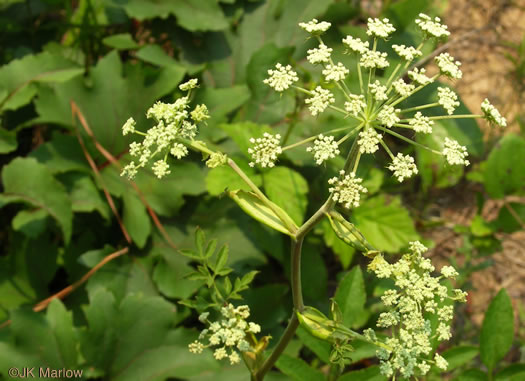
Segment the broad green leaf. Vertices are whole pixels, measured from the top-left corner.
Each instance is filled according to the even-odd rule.
[[[151,232],[151,223],[150,218],[143,203],[141,201],[133,192],[124,193],[123,200],[123,222],[131,237],[137,246],[140,248],[144,247]]]
[[[208,30],[215,31],[225,29],[228,25],[227,21],[221,9],[216,0],[178,0],[174,2],[169,1],[165,2],[161,2],[153,0],[130,0],[124,3],[116,0],[112,0],[115,5],[122,6],[130,17],[135,18],[141,21],[157,17],[166,18],[170,15],[174,15],[177,19],[178,25],[190,31],[204,31]]]
[[[343,316],[343,324],[350,328],[355,328],[357,324],[362,323],[361,315],[363,314],[366,300],[366,292],[362,273],[359,266],[354,266],[343,278],[340,282],[337,290],[335,294],[335,300],[342,312]]]
[[[30,102],[33,97],[37,93],[37,89],[33,82],[38,81],[65,81],[81,74],[83,70],[77,67],[77,65],[61,56],[52,54],[48,52],[44,52],[36,55],[27,55],[20,59],[11,61],[9,64],[0,68],[0,94],[4,94],[0,102],[0,110],[14,110]]]
[[[110,218],[110,211],[107,202],[107,200],[102,198],[100,193],[90,176],[85,174],[73,173],[69,173],[68,175],[63,177],[65,183],[67,184],[72,202],[72,210],[75,212],[88,212],[97,211],[104,219],[109,220]]]
[[[489,379],[486,373],[481,370],[477,369],[468,369],[460,374],[459,376],[454,379],[454,381],[485,381]]]
[[[75,136],[67,135],[60,133],[54,133],[51,140],[39,145],[36,149],[31,152],[29,156],[35,158],[41,163],[45,165],[53,174],[71,171],[79,171],[89,173],[93,173],[87,161],[83,154],[77,139]]]
[[[227,190],[239,190],[250,191],[251,189],[229,165],[224,165],[210,170],[206,177],[206,188],[209,193],[214,196],[218,196]],[[256,173],[254,169],[250,167],[245,160],[235,159],[236,163],[257,187],[262,184],[262,179],[260,175]]]
[[[287,355],[282,355],[275,364],[278,369],[293,380],[300,381],[324,381],[325,379],[322,373],[318,370],[312,368],[303,360],[299,358],[295,358]]]
[[[516,192],[524,193],[525,175],[525,139],[513,134],[506,134],[499,142],[490,153],[483,171],[484,177],[484,184],[487,191],[492,198],[501,198],[509,194]]]
[[[344,374],[337,380],[341,381],[387,381],[388,379],[380,373],[379,366],[375,365],[359,370],[351,371]]]
[[[306,302],[313,304],[325,298],[327,294],[328,270],[321,254],[323,248],[308,241],[303,244],[303,249],[301,269],[303,279],[307,279],[309,281],[303,282],[302,288],[304,296]]]
[[[248,153],[248,149],[253,145],[250,142],[250,138],[256,138],[260,137],[265,133],[273,133],[271,128],[267,125],[262,125],[251,122],[247,122],[224,124],[220,124],[219,128],[225,131],[228,136],[235,142],[239,149],[246,157],[251,158]]]
[[[512,364],[503,369],[496,374],[495,380],[500,381],[519,381],[525,379],[525,364],[521,363],[519,364]]]
[[[117,34],[106,37],[101,41],[108,46],[120,50],[124,50],[135,49],[139,47],[138,43],[133,40],[132,36],[128,33],[123,33],[121,34]]]
[[[513,310],[510,298],[505,289],[501,289],[491,302],[486,312],[483,322],[480,335],[480,355],[482,361],[491,371],[496,365],[506,354],[512,346],[514,331],[514,321]]]
[[[466,364],[476,357],[479,353],[478,347],[474,346],[468,346],[459,346],[451,348],[443,352],[442,355],[447,361],[448,363],[447,371],[451,371],[461,366]]]
[[[286,212],[274,204],[273,209],[261,201],[254,193],[239,190],[229,192],[230,197],[249,215],[258,221],[284,234],[291,235],[292,234],[280,219],[274,212],[273,210],[280,210],[281,212],[281,216],[285,216],[289,224],[297,228],[289,216],[286,215]]]
[[[56,180],[46,166],[39,163],[34,159],[30,158],[16,158],[3,168],[2,173],[2,180],[5,192],[0,195],[0,205],[12,202],[22,202],[44,210],[55,219],[62,230],[66,244],[69,242],[72,232],[72,221],[73,215],[71,207],[71,202],[64,189],[63,185]]]
[[[291,303],[289,299],[289,288],[287,284],[272,283],[259,287],[251,287],[243,293],[244,304],[250,305],[251,314],[249,318],[261,325],[263,332],[266,332],[279,326],[282,322],[286,322],[289,317]]]
[[[313,352],[325,363],[329,363],[329,359],[331,350],[331,344],[328,342],[315,337],[309,333],[301,326],[297,330],[297,335],[305,346]]]
[[[354,209],[351,218],[357,228],[372,245],[380,251],[397,252],[407,245],[408,242],[417,240],[419,236],[416,231],[412,220],[409,215],[408,211],[402,206],[399,198],[397,197],[387,199],[383,194],[378,196],[365,200],[358,208]]]
[[[136,52],[136,56],[146,62],[162,67],[175,65],[176,66],[180,66],[175,59],[167,54],[160,46],[156,45],[145,45]]]
[[[391,21],[397,29],[405,29],[412,24],[413,24],[420,13],[425,13],[429,5],[426,0],[401,0],[390,5],[387,9],[387,15]]]
[[[498,216],[496,220],[492,221],[493,226],[498,229],[506,233],[512,233],[521,230],[523,227],[522,223],[525,221],[525,204],[509,202],[499,210]]]
[[[26,235],[31,238],[35,238],[39,236],[46,228],[46,221],[48,217],[48,213],[43,209],[36,209],[32,210],[23,210],[19,211],[13,219],[11,224],[14,230],[23,232]]]
[[[301,174],[287,167],[275,167],[263,173],[264,186],[266,193],[270,199],[286,211],[295,222],[299,225],[304,221],[308,200],[307,201],[308,184]]]
[[[18,145],[17,139],[16,132],[12,131],[9,131],[3,128],[0,128],[0,154],[5,154],[13,151],[17,149]]]

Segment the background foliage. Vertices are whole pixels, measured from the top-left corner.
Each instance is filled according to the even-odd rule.
[[[150,173],[139,173],[134,186],[119,176],[119,167],[129,160],[126,150],[129,140],[121,135],[121,126],[130,116],[146,129],[145,110],[158,99],[169,101],[178,96],[177,85],[190,76],[202,79],[196,102],[207,103],[212,117],[200,135],[234,158],[273,202],[286,209],[295,222],[302,223],[328,195],[323,186],[342,164],[335,159],[320,171],[307,152],[285,152],[279,167],[258,173],[248,166],[248,139],[274,129],[290,142],[346,124],[345,120],[330,113],[313,119],[301,111],[302,100],[289,92],[279,96],[261,82],[276,61],[297,63],[311,85],[320,73],[303,59],[305,51],[313,46],[297,28],[297,23],[316,17],[335,24],[325,39],[336,47],[346,33],[361,36],[368,14],[357,1],[315,0],[78,0],[10,0],[0,3],[0,111],[1,211],[0,320],[6,322],[0,330],[0,374],[7,378],[7,369],[12,366],[84,369],[84,378],[116,380],[245,380],[248,376],[242,365],[233,367],[214,361],[210,353],[196,357],[186,349],[201,328],[195,315],[179,301],[204,291],[202,282],[185,278],[192,270],[191,260],[179,254],[177,249],[192,248],[196,226],[229,247],[229,265],[239,277],[254,269],[260,271],[251,288],[242,294],[264,333],[278,338],[292,307],[288,279],[288,246],[282,236],[250,219],[222,192],[245,187],[229,167],[208,170],[198,155],[172,165],[172,175],[160,182]],[[448,135],[467,146],[475,164],[468,174],[449,168],[436,158],[416,149],[420,178],[401,187],[383,171],[387,158],[367,162],[362,174],[370,194],[350,218],[376,248],[395,256],[411,240],[422,239],[428,226],[455,222],[432,219],[430,209],[439,193],[461,188],[468,180],[477,183],[479,209],[485,200],[523,195],[525,180],[525,140],[523,134],[509,134],[485,146],[480,128],[471,120],[457,120],[436,125],[434,135],[425,138],[424,144],[435,147]],[[373,325],[380,311],[378,295],[387,286],[361,269],[362,259],[337,238],[326,220],[304,244],[303,269],[305,303],[327,312],[329,298],[335,295],[347,326],[361,329]],[[468,321],[468,310],[459,310],[454,341],[445,353],[453,380],[489,379],[516,380],[525,378],[525,365],[518,364],[520,340],[514,336],[514,313],[508,294],[503,290],[492,300],[480,331]],[[461,286],[468,289],[470,274],[490,264],[490,255],[500,249],[501,236],[524,228],[525,209],[524,203],[512,202],[490,223],[478,215],[469,226],[454,226],[464,238],[463,256],[448,259],[461,269]],[[268,380],[324,380],[329,372],[329,346],[301,330],[268,376]],[[382,11],[401,31],[392,43],[412,43],[415,39],[413,20],[419,12],[436,13],[435,3],[423,0],[385,1]],[[340,380],[382,380],[374,361],[374,348],[356,342],[352,362]],[[127,247],[128,251],[108,262],[81,285],[74,283],[111,253]],[[75,291],[38,307],[40,301],[73,284]],[[420,103],[435,96],[436,86],[420,94]]]

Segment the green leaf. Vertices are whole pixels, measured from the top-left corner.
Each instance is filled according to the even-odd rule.
[[[325,363],[329,363],[329,359],[331,350],[331,345],[329,342],[319,339],[308,333],[301,325],[296,332],[298,336],[304,345],[313,352]]]
[[[75,173],[71,173],[65,181],[67,182],[72,202],[72,210],[75,212],[87,212],[98,211],[102,217],[109,221],[110,218],[110,211],[106,200],[102,198],[99,192],[91,178],[88,175]]]
[[[361,317],[364,311],[364,307],[366,300],[366,292],[362,273],[359,266],[354,266],[343,278],[340,282],[337,290],[335,294],[335,300],[338,304],[343,314],[343,324],[348,327],[355,328],[358,323],[361,323],[362,318]]]
[[[449,349],[443,352],[442,355],[448,363],[447,371],[451,371],[461,366],[466,364],[476,357],[479,353],[478,347],[474,346],[458,346]]]
[[[408,242],[417,240],[419,236],[416,231],[412,220],[408,212],[401,204],[400,198],[396,197],[387,199],[383,194],[366,200],[357,208],[354,210],[351,218],[357,228],[372,245],[380,251],[397,252],[406,246]]]
[[[228,258],[228,245],[223,245],[219,251],[217,255],[217,256],[214,268],[215,273],[219,273],[225,266],[227,264]]]
[[[356,250],[352,247],[347,244],[338,237],[335,233],[331,225],[328,220],[322,220],[321,225],[323,234],[323,238],[326,245],[331,248],[338,257],[341,263],[342,267],[346,270],[350,265]]]
[[[126,50],[135,49],[139,47],[138,43],[133,40],[132,36],[128,33],[121,34],[117,34],[106,37],[101,41],[108,46],[120,50]]]
[[[91,174],[92,172],[75,136],[67,135],[60,133],[54,133],[51,140],[40,145],[30,153],[29,157],[34,157],[41,163],[45,165],[53,174],[71,171],[78,171]]]
[[[377,252],[366,240],[362,234],[355,226],[344,219],[344,217],[335,211],[331,211],[327,216],[329,220],[331,226],[337,237],[353,248],[364,253],[366,255],[370,252]]]
[[[348,372],[342,375],[338,380],[341,381],[387,381],[388,379],[380,373],[379,366],[375,365],[364,369]]]
[[[179,65],[175,59],[167,54],[160,46],[156,45],[145,45],[136,52],[136,57],[146,62],[162,67],[166,67],[174,65],[176,67],[178,67],[182,70],[184,70],[181,65]]]
[[[457,378],[454,379],[454,381],[484,381],[488,380],[487,374],[484,372],[478,369],[468,369],[460,374]]]
[[[18,202],[22,202],[44,210],[57,221],[62,230],[66,245],[69,241],[72,233],[72,221],[73,215],[71,207],[71,202],[64,189],[63,185],[56,180],[46,166],[39,163],[34,159],[30,158],[16,158],[3,168],[2,173],[2,179],[5,192],[0,195],[0,207],[2,203]]]
[[[285,375],[289,376],[292,380],[303,381],[324,381],[325,379],[322,373],[318,370],[312,368],[303,360],[299,358],[295,358],[288,355],[282,355],[275,364],[278,369],[282,371]]]
[[[155,17],[166,18],[170,15],[174,15],[177,19],[178,25],[190,31],[204,31],[208,30],[215,31],[225,29],[228,25],[227,21],[221,9],[216,0],[178,0],[175,2],[161,2],[153,0],[130,0],[124,3],[119,1],[113,0],[114,4],[123,7],[128,15],[141,21]]]
[[[246,157],[250,157],[248,150],[252,145],[249,140],[253,137],[257,138],[258,137],[262,136],[265,132],[272,133],[272,129],[268,125],[258,124],[251,122],[244,122],[240,123],[220,124],[219,128],[225,131],[232,140],[236,143],[240,150]]]
[[[23,232],[26,235],[31,238],[35,238],[39,236],[46,228],[46,221],[49,214],[43,209],[36,209],[34,210],[23,210],[19,211],[12,221],[12,226],[14,230]]]
[[[495,379],[497,381],[517,381],[525,379],[525,364],[521,363],[522,364],[512,364],[503,369],[496,374]]]
[[[498,229],[506,233],[512,233],[520,230],[523,228],[522,224],[525,220],[525,204],[509,202],[503,207],[499,211],[498,216],[496,220],[492,221],[493,226]]]
[[[133,192],[124,193],[123,200],[123,222],[131,237],[137,246],[140,248],[144,247],[151,232],[151,223],[150,218],[143,203],[141,201]]]
[[[0,128],[0,154],[4,154],[9,153],[17,149],[18,145],[17,139],[16,132],[12,131],[9,131],[3,128]]]
[[[303,251],[301,268],[303,279],[308,279],[308,281],[303,283],[302,287],[305,300],[309,303],[316,303],[326,297],[327,292],[328,274],[327,267],[322,256],[322,247],[312,244],[308,239],[303,246]]]
[[[289,168],[283,167],[276,167],[264,172],[263,177],[265,190],[269,198],[279,206],[284,209],[297,224],[302,224],[308,203],[307,197],[308,189],[308,183],[299,173]]]
[[[217,196],[228,190],[239,190],[250,191],[251,189],[230,166],[225,165],[210,170],[206,178],[206,187],[208,192],[213,196]],[[261,175],[257,174],[254,169],[248,165],[247,161],[236,159],[236,163],[256,186],[260,186],[262,183]]]
[[[492,198],[501,198],[509,194],[516,192],[524,193],[525,175],[525,139],[513,134],[506,134],[494,148],[489,155],[483,172],[484,178],[484,184],[487,191]]]
[[[491,370],[494,369],[495,365],[504,357],[511,347],[514,334],[514,321],[513,310],[510,298],[504,288],[499,291],[490,304],[485,315],[482,326],[480,336],[480,353],[482,362]]]
[[[230,197],[249,215],[258,221],[284,234],[291,235],[292,234],[275,213],[253,193],[240,190],[231,192],[229,192]],[[282,215],[286,215],[286,212],[274,204],[273,208],[280,210]],[[288,222],[297,228],[291,218],[287,216]]]

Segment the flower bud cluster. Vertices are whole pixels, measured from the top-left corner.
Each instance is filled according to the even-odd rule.
[[[200,334],[198,339],[188,345],[191,353],[198,354],[202,353],[205,348],[215,347],[214,354],[215,359],[220,360],[228,358],[232,365],[240,362],[240,357],[238,352],[245,352],[253,350],[249,341],[249,336],[260,332],[261,328],[258,324],[246,321],[250,315],[249,307],[245,305],[237,307],[230,304],[221,308],[220,312],[222,316],[221,321],[211,322],[208,318],[210,313],[204,312],[199,316],[199,320],[208,326]]]
[[[360,200],[360,195],[363,193],[367,193],[367,189],[361,185],[363,179],[356,177],[354,172],[345,175],[345,170],[340,171],[340,176],[331,178],[328,182],[332,187],[328,189],[332,196],[333,200],[343,205],[345,208],[358,207]]]
[[[319,165],[328,159],[335,158],[340,153],[337,142],[335,141],[333,136],[325,136],[321,133],[314,142],[313,147],[307,147],[306,150],[308,152],[313,152],[315,161]]]
[[[465,295],[463,291],[458,289],[449,292],[448,288],[439,282],[445,278],[455,278],[458,274],[455,269],[450,266],[444,266],[441,270],[442,275],[436,277],[431,274],[436,271],[430,260],[422,256],[428,249],[418,241],[411,243],[409,252],[396,262],[390,265],[380,253],[375,257],[367,268],[381,278],[389,278],[394,281],[395,289],[388,289],[381,297],[383,304],[387,307],[387,311],[380,314],[377,323],[377,327],[393,329],[395,334],[384,341],[385,346],[378,350],[377,355],[380,360],[381,373],[387,377],[392,377],[398,373],[404,378],[423,376],[430,370],[431,365],[435,365],[446,371],[447,363],[443,357],[436,353],[432,360],[427,358],[432,352],[432,345],[431,340],[435,338],[439,341],[445,341],[451,338],[450,325],[453,315],[453,309],[451,302],[455,300],[464,301]],[[432,315],[436,315],[438,324],[434,329],[430,321]],[[372,330],[365,332],[367,337],[377,340]]]

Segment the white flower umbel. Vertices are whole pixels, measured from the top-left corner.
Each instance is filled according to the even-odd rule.
[[[458,61],[454,61],[454,58],[448,53],[441,53],[439,56],[435,57],[435,60],[442,74],[443,74],[452,79],[462,79],[462,73],[460,69],[461,63]]]
[[[449,115],[452,115],[457,107],[460,105],[457,95],[449,88],[445,88],[439,87],[438,90],[438,99],[439,97],[438,103],[446,110]]]
[[[414,70],[408,72],[408,76],[414,81],[420,85],[424,86],[433,82],[433,79],[428,77],[425,75],[426,71],[424,68],[418,69],[420,68],[414,68]]]
[[[395,45],[395,44],[391,46],[394,50],[400,57],[409,62],[413,60],[418,57],[422,56],[422,52],[413,47],[409,46],[401,45]]]
[[[221,308],[220,312],[222,316],[221,320],[214,322],[208,321],[208,315],[201,314],[202,319],[198,319],[203,323],[209,325],[201,333],[198,340],[195,341],[188,346],[190,352],[196,354],[202,353],[205,348],[216,347],[213,355],[216,360],[229,359],[231,365],[239,363],[240,359],[238,352],[243,352],[252,351],[253,349],[247,340],[247,336],[254,334],[259,333],[261,329],[259,325],[255,323],[246,321],[250,315],[249,307],[245,305],[244,306],[234,307],[231,303],[226,306]]]
[[[197,123],[203,122],[204,121],[210,118],[210,116],[206,105],[202,104],[196,106],[194,110],[190,113],[192,119]]]
[[[391,278],[395,285],[395,289],[391,289],[385,292],[381,299],[388,311],[380,314],[377,325],[381,327],[390,327],[395,334],[383,342],[391,349],[382,348],[378,350],[377,355],[380,361],[380,372],[387,377],[393,377],[398,374],[403,378],[409,379],[415,377],[424,376],[430,369],[430,365],[435,364],[446,370],[446,361],[439,355],[429,358],[433,350],[431,339],[435,338],[440,341],[447,340],[450,336],[450,322],[453,316],[453,310],[451,306],[443,306],[446,300],[453,297],[462,290],[453,290],[451,296],[446,286],[440,284],[441,277],[434,277],[430,274],[435,270],[430,261],[421,256],[427,249],[418,242],[412,242],[410,246],[410,252],[404,255],[395,263],[391,264],[386,261],[382,254],[376,255],[367,268],[381,278]],[[436,315],[439,323],[435,329],[431,323],[431,314]],[[371,337],[377,340],[375,334],[368,332],[366,337]]]
[[[368,51],[369,46],[369,42],[367,41],[362,41],[361,39],[352,37],[353,36],[346,36],[342,41],[346,47],[352,51],[356,53],[362,54]]]
[[[344,79],[349,72],[349,70],[340,62],[335,65],[330,64],[326,66],[326,67],[322,72],[322,73],[327,81],[339,81],[344,80]]]
[[[129,133],[133,133],[137,130],[135,130],[136,123],[134,119],[133,118],[129,118],[123,126],[122,129],[122,133],[123,135],[127,135]]]
[[[316,19],[312,19],[312,20],[306,23],[302,22],[303,23],[299,23],[299,26],[307,32],[313,35],[319,35],[325,32],[330,28],[331,24],[332,23],[326,22],[320,22]]]
[[[163,160],[157,160],[153,165],[152,169],[154,174],[160,179],[164,177],[166,175],[172,173],[169,169],[169,165]]]
[[[314,142],[313,147],[307,147],[305,151],[314,153],[314,159],[316,160],[316,164],[320,165],[325,161],[329,159],[334,158],[341,153],[338,148],[338,145],[333,136],[325,136],[321,133]]]
[[[271,87],[276,91],[281,92],[289,88],[294,82],[298,81],[298,76],[296,72],[292,70],[291,65],[284,66],[277,62],[275,69],[268,69],[268,75],[271,76],[263,81],[263,82]]]
[[[366,108],[365,98],[364,95],[349,94],[348,98],[351,100],[345,102],[344,106],[346,111],[356,117],[358,117],[361,112]]]
[[[394,158],[392,163],[389,165],[388,169],[394,172],[394,177],[396,177],[399,182],[403,182],[404,178],[409,178],[413,175],[418,173],[417,167],[416,167],[414,158],[409,155],[404,155],[399,152],[395,158]]]
[[[481,105],[481,108],[485,116],[485,117],[489,122],[494,123],[502,127],[506,127],[507,123],[505,118],[501,116],[501,115],[497,109],[490,103],[488,99],[485,98]]]
[[[448,163],[452,165],[461,165],[468,166],[470,163],[466,158],[468,155],[466,147],[460,145],[457,141],[450,139],[446,137],[444,143],[443,155],[444,155]]]
[[[435,17],[433,21],[427,14],[419,13],[419,19],[416,19],[416,23],[420,29],[425,35],[428,38],[432,37],[435,38],[444,38],[449,36],[450,34],[446,25],[441,24],[441,20],[439,17]]]
[[[332,48],[328,48],[325,44],[321,43],[318,48],[316,48],[308,50],[307,60],[311,63],[314,64],[324,63],[328,63],[330,59],[331,53],[333,50]]]
[[[385,39],[396,30],[393,25],[389,23],[389,19],[385,18],[381,20],[377,18],[369,18],[367,26],[368,27],[367,31],[367,35],[375,37],[379,37]]]
[[[190,80],[180,85],[179,84],[179,89],[183,91],[188,91],[194,89],[198,87],[198,80],[196,79],[190,79]]]
[[[361,193],[366,193],[367,189],[361,185],[362,179],[356,177],[354,171],[346,175],[344,170],[340,170],[340,176],[331,178],[328,182],[332,187],[328,189],[332,196],[333,200],[341,204],[346,208],[357,207],[359,206],[360,198]]]
[[[360,66],[367,69],[376,68],[380,68],[380,69],[388,67],[389,63],[387,59],[387,52],[382,52],[370,50],[366,50],[362,55],[360,61]]]
[[[392,127],[392,126],[400,121],[400,119],[397,115],[400,111],[399,109],[395,109],[393,106],[389,105],[385,105],[381,110],[378,115],[377,117],[380,122],[384,125],[388,127]]]
[[[272,168],[276,164],[274,164],[278,157],[278,155],[282,153],[282,147],[280,146],[280,142],[281,136],[278,134],[274,136],[268,133],[264,133],[262,138],[251,138],[250,141],[254,146],[248,149],[248,153],[252,156],[253,161],[248,164],[253,167],[257,164],[264,168],[267,167]]]
[[[399,79],[393,82],[392,85],[396,92],[403,97],[408,97],[415,88],[415,85],[411,84],[407,84],[402,78],[399,78]]]
[[[376,132],[375,128],[367,128],[359,133],[359,139],[357,142],[359,146],[359,149],[362,154],[367,153],[371,154],[375,152],[379,149],[379,144],[382,138],[382,136]]]
[[[172,155],[178,159],[180,159],[188,155],[188,151],[187,147],[180,143],[175,143],[172,147],[170,151],[171,155]]]
[[[387,92],[387,87],[382,85],[381,84],[378,80],[374,81],[376,82],[369,85],[369,89],[370,93],[372,93],[376,101],[383,101],[388,99]]]
[[[429,117],[424,116],[421,112],[417,112],[412,119],[409,120],[409,124],[413,129],[414,131],[428,134],[432,133],[432,127],[434,123]]]
[[[324,111],[330,104],[335,102],[335,98],[332,93],[328,90],[324,89],[320,86],[317,86],[312,92],[312,97],[305,100],[305,104],[309,104],[309,109],[313,116],[315,116]]]

